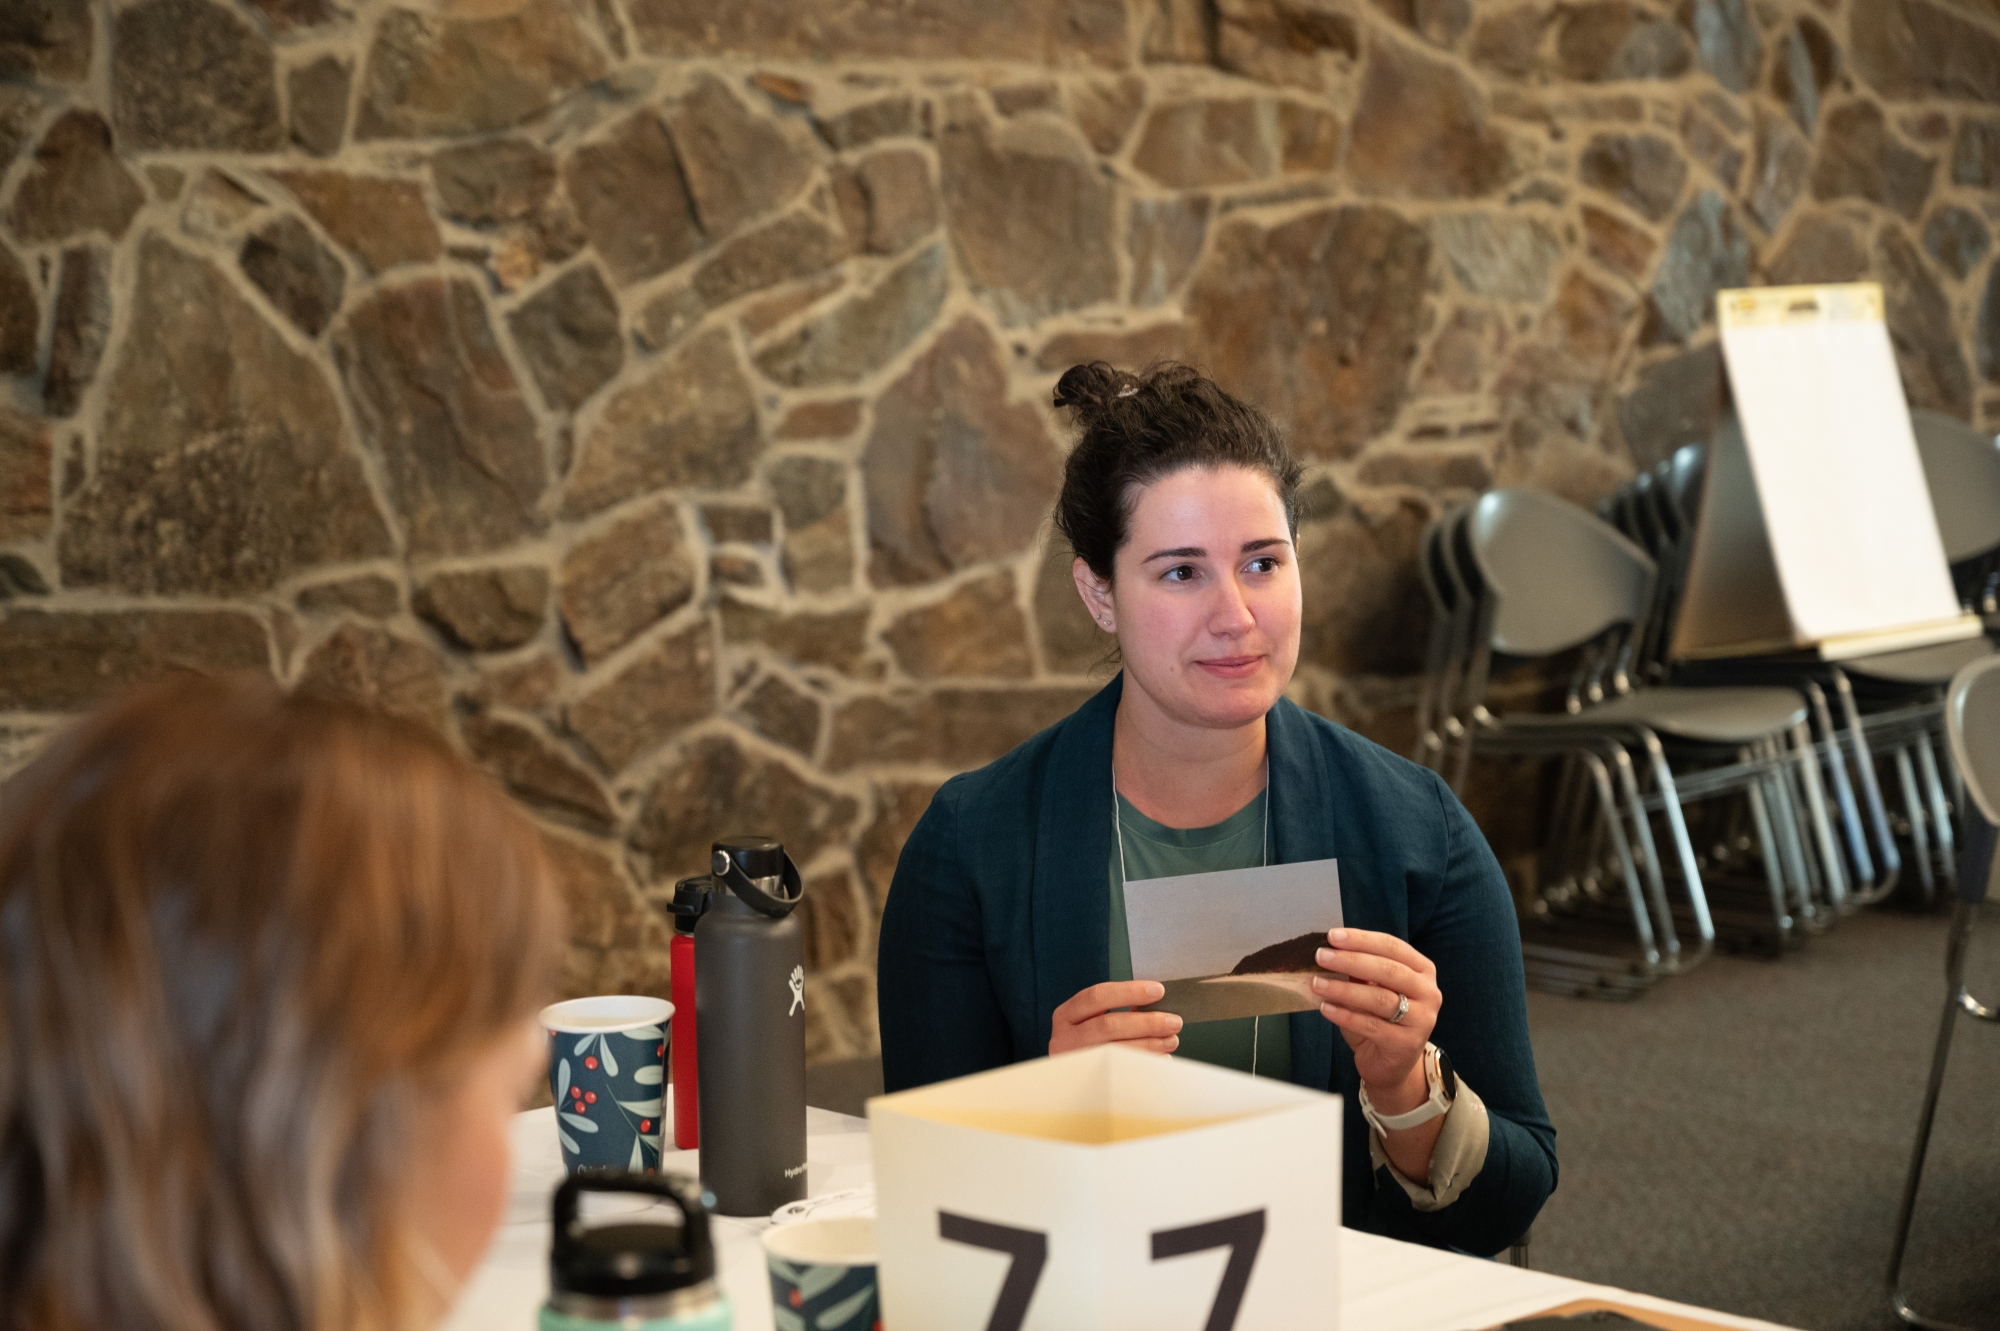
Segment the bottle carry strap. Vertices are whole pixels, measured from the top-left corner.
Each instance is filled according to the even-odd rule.
[[[771,918],[785,918],[803,898],[803,885],[799,870],[789,854],[784,854],[780,880],[784,895],[774,895],[766,891],[754,880],[745,874],[736,860],[725,851],[719,849],[712,852],[712,870],[717,880],[731,889],[741,899],[760,913]]]

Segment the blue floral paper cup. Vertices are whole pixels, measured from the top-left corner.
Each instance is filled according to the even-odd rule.
[[[579,998],[543,1008],[541,1022],[550,1033],[549,1074],[564,1165],[569,1174],[585,1169],[651,1173],[659,1169],[665,1125],[665,1074],[672,1003],[657,998],[619,995]]]
[[[829,1217],[779,1225],[762,1235],[773,1296],[773,1318],[776,1331],[879,1331],[880,1320],[877,1284],[874,1219],[870,1217]]]

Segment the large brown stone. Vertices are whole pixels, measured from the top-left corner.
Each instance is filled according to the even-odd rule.
[[[933,764],[960,771],[987,763],[1075,710],[1095,692],[1090,688],[1047,686],[1015,689],[983,688],[941,688],[933,691],[857,697],[837,707],[825,767],[835,773],[871,764]]]
[[[75,712],[129,687],[172,671],[269,671],[269,646],[263,626],[251,616],[233,611],[109,611],[51,612],[0,601],[0,711]]]
[[[1806,285],[1849,282],[1865,277],[1870,263],[1862,243],[1849,226],[1832,214],[1816,213],[1803,216],[1796,221],[1783,248],[1764,265],[1764,273],[1776,285]]]
[[[1195,264],[1205,238],[1211,206],[1206,196],[1184,196],[1159,200],[1135,199],[1128,204],[1127,246],[1131,267],[1130,302],[1144,308],[1164,303],[1177,291]]]
[[[1562,241],[1548,225],[1538,219],[1517,214],[1476,212],[1438,215],[1433,221],[1433,235],[1461,284],[1472,295],[1506,301],[1537,302],[1545,297],[1553,267],[1563,254]]]
[[[1993,104],[2000,101],[2000,39],[1992,29],[1948,11],[1934,0],[1874,0],[1854,6],[1850,18],[1849,57],[1853,70],[1884,95],[1896,98],[1914,98],[1937,95]]]
[[[819,273],[846,258],[854,246],[821,215],[813,209],[799,209],[731,239],[702,262],[688,285],[695,298],[692,309],[701,312],[728,304],[744,295]],[[662,346],[671,336],[655,330]]]
[[[803,403],[789,410],[775,430],[774,437],[779,440],[843,439],[852,435],[860,423],[863,403],[860,399],[843,398],[835,400]]]
[[[1013,572],[1003,569],[962,585],[944,599],[902,614],[882,634],[904,672],[919,679],[962,677],[1026,677],[1034,673],[1028,647],[1028,626],[1019,604]]]
[[[1594,279],[1578,268],[1566,274],[1537,331],[1543,343],[1562,355],[1571,364],[1599,376],[1608,373],[1631,318],[1634,302]]]
[[[540,117],[563,96],[601,76],[607,68],[604,56],[587,35],[577,7],[558,0],[529,0],[524,4],[482,8],[496,17],[438,18],[404,9],[391,10],[380,21],[365,63],[355,135],[361,140],[468,136],[508,128]]]
[[[209,0],[146,0],[117,14],[113,42],[112,81],[115,121],[122,146],[127,150],[173,150],[272,151],[283,145],[284,127],[279,113],[272,49],[257,27]]]
[[[1364,194],[1427,198],[1468,198],[1486,195],[1503,185],[1512,173],[1505,133],[1486,123],[1484,107],[1475,88],[1456,67],[1396,40],[1375,40],[1353,119],[1346,170],[1351,185]]]
[[[1214,62],[1223,68],[1263,82],[1319,90],[1338,81],[1340,69],[1361,56],[1358,17],[1322,0],[1217,0],[1212,7],[1202,2],[1183,6],[1190,37],[1197,48],[1178,57],[1200,63],[1208,57],[1198,47],[1207,42],[1207,30],[1213,22]]]
[[[1245,183],[1273,176],[1279,170],[1275,104],[1269,100],[1237,97],[1183,101],[1157,105],[1149,111],[1131,162],[1136,170],[1171,189],[1201,188]]]
[[[813,167],[774,122],[752,112],[720,79],[704,75],[669,114],[668,123],[700,226],[712,240],[727,236],[755,217],[775,209],[803,189]]]
[[[594,266],[584,263],[562,275],[509,315],[509,329],[547,404],[551,409],[574,411],[617,373],[623,364],[624,342],[617,303]]]
[[[1060,372],[1079,364],[1102,360],[1121,368],[1137,371],[1157,361],[1180,359],[1185,353],[1190,330],[1178,319],[1129,328],[1079,330],[1055,335],[1036,352],[1036,369]]]
[[[43,106],[43,91],[32,87],[0,84],[0,172],[4,172],[31,140],[34,127],[41,117]]]
[[[1330,518],[1303,527],[1299,539],[1299,563],[1304,596],[1299,659],[1345,675],[1406,675],[1422,669],[1421,652],[1431,607],[1416,570],[1417,547],[1428,513],[1420,504],[1402,502],[1380,516],[1347,506]]]
[[[297,688],[302,693],[341,699],[384,714],[415,722],[443,733],[448,723],[445,684],[441,664],[431,649],[381,628],[350,623],[343,625],[313,650],[301,667]]]
[[[1984,257],[1991,245],[1991,236],[1984,221],[1972,210],[1956,206],[1947,206],[1936,211],[1925,225],[1923,236],[1926,251],[1953,276],[1961,279],[1969,275]]]
[[[904,844],[931,802],[938,787],[932,782],[898,783],[878,783],[874,788],[874,815],[856,843],[856,861],[878,913],[889,894],[895,869]]]
[[[621,286],[663,272],[692,256],[704,243],[675,148],[662,124],[650,110],[632,114],[606,137],[577,149],[565,164],[562,177],[587,235]]]
[[[0,243],[0,374],[21,375],[31,374],[36,370],[41,321],[40,305],[26,268],[11,249]]]
[[[274,175],[336,242],[356,256],[370,273],[380,273],[402,263],[422,263],[436,258],[443,252],[440,237],[424,203],[421,187],[415,181],[327,172],[293,172]]]
[[[1561,16],[1556,48],[1560,73],[1565,78],[1590,82],[1635,79],[1671,79],[1685,73],[1694,61],[1687,35],[1678,25],[1628,0],[1587,0],[1564,8]]]
[[[1037,412],[1008,400],[1006,370],[994,338],[978,320],[967,315],[954,323],[876,403],[874,426],[862,460],[873,580],[879,587],[927,582],[956,569],[1017,553],[1029,546],[1057,491],[1059,460]]]
[[[561,613],[565,630],[585,665],[595,665],[689,601],[694,591],[695,567],[674,507],[663,503],[619,520],[578,542],[563,559],[558,575]]]
[[[0,406],[0,543],[38,539],[46,533],[53,519],[53,457],[51,432],[45,422],[35,417]]]
[[[767,473],[773,496],[788,528],[803,528],[844,510],[847,467],[835,459],[811,456],[782,457],[772,463]]]
[[[345,271],[338,257],[321,244],[308,226],[290,215],[277,218],[246,239],[238,257],[243,271],[285,317],[309,338],[316,338],[326,327],[341,305],[345,287]]]
[[[658,928],[642,898],[628,882],[611,847],[552,834],[543,838],[566,908],[569,942],[580,947],[596,949],[625,949],[638,947],[643,941],[657,941]],[[593,983],[585,988],[586,993],[651,993],[647,988],[605,988]],[[593,958],[594,964],[602,965],[602,958]]]
[[[402,517],[409,550],[423,556],[475,553],[500,547],[539,529],[538,503],[546,482],[542,447],[519,388],[496,343],[482,298],[472,283],[459,279],[426,278],[375,292],[349,315],[334,344],[361,436],[382,461],[391,500]]]
[[[415,612],[438,629],[454,646],[470,651],[499,651],[521,646],[537,636],[544,621],[549,584],[548,572],[538,565],[520,565],[448,571],[434,574],[417,588],[412,602]]]
[[[766,673],[740,697],[733,710],[754,731],[810,760],[816,748],[821,728],[822,707],[812,694],[789,683],[782,674]]]
[[[896,94],[842,106],[839,110],[815,115],[815,128],[825,143],[839,151],[864,146],[884,137],[903,137],[916,133],[918,128],[917,105],[908,94]]]
[[[63,251],[55,306],[48,365],[43,384],[43,405],[48,414],[62,419],[73,415],[97,373],[109,336],[112,316],[111,255],[107,250],[85,244]]]
[[[1476,393],[1490,367],[1496,364],[1509,343],[1507,322],[1496,311],[1474,307],[1455,310],[1433,340],[1417,377],[1415,392],[1420,397],[1455,396]]]
[[[1585,203],[1580,210],[1587,250],[1591,256],[1610,269],[1636,282],[1643,278],[1658,245],[1651,233],[1608,211]]]
[[[1116,642],[1094,622],[1075,589],[1072,573],[1073,553],[1060,537],[1051,537],[1037,569],[1033,609],[1040,645],[1043,670],[1056,675],[1088,675],[1107,662]]]
[[[920,152],[908,149],[884,149],[862,158],[853,171],[866,208],[866,231],[862,247],[871,254],[897,254],[936,230],[940,217],[940,203],[927,160]]]
[[[942,243],[925,248],[889,271],[872,287],[847,299],[756,355],[757,368],[770,380],[795,389],[854,381],[867,375],[908,347],[934,319],[947,293],[948,275],[946,257]]]
[[[140,184],[114,154],[110,126],[95,112],[74,109],[57,120],[43,137],[7,211],[5,222],[16,238],[27,243],[61,241],[90,230],[102,231],[114,239],[121,238],[145,199]]]
[[[792,60],[821,60],[833,51],[848,59],[965,59],[970,52],[983,60],[1044,66],[1123,65],[1127,59],[1127,15],[1123,0],[1063,0],[1027,6],[968,5],[952,0],[861,0],[836,7],[801,6],[789,0],[754,0],[721,8],[707,0],[631,0],[627,7],[641,47],[651,54],[676,58],[728,54]]]
[[[1113,188],[1083,140],[1050,117],[1024,117],[995,127],[973,111],[949,116],[938,135],[943,194],[954,248],[968,284],[1012,325],[1115,298],[1117,269],[1113,230]]]
[[[1810,17],[1801,16],[1781,39],[1776,58],[1772,61],[1771,90],[1785,105],[1800,129],[1808,135],[1813,134],[1822,98],[1837,72],[1839,51],[1831,35],[1821,23]]]
[[[714,713],[716,705],[715,655],[712,631],[704,622],[658,642],[611,677],[596,685],[565,710],[566,728],[584,744],[607,773],[616,774],[640,756],[667,742],[689,725]]]
[[[81,82],[89,75],[94,31],[93,7],[88,0],[12,0],[6,11],[0,11],[0,78]]]
[[[1750,13],[1747,0],[1694,0],[1688,18],[1695,38],[1697,66],[1726,88],[1739,94],[1750,91],[1761,66],[1762,48],[1755,17]]]
[[[853,875],[843,869],[807,881],[802,899],[796,911],[802,927],[804,960],[809,973],[833,968],[856,957],[867,934],[868,908]]]
[[[1752,217],[1767,232],[1775,234],[1803,193],[1811,166],[1811,150],[1805,140],[1786,118],[1760,105],[1757,115],[1756,150],[1746,206]]]
[[[722,636],[726,645],[733,648],[761,648],[786,661],[805,666],[820,666],[839,671],[853,671],[867,651],[867,629],[871,613],[867,606],[835,611],[787,611],[728,598],[721,605]]]
[[[544,205],[557,181],[556,160],[539,147],[520,138],[500,137],[444,148],[431,157],[430,168],[446,217],[474,226],[492,226],[530,218]]]
[[[352,79],[352,64],[338,56],[326,55],[291,70],[287,77],[291,140],[313,157],[329,157],[338,152],[345,136]]]
[[[565,495],[563,511],[570,518],[586,516],[633,497],[661,489],[686,487],[725,489],[741,483],[753,472],[761,446],[754,399],[727,332],[714,328],[673,349],[650,375],[612,396],[582,446]]]
[[[1643,371],[1636,386],[1618,404],[1618,418],[1625,443],[1636,468],[1650,468],[1669,458],[1677,449],[1688,444],[1708,444],[1721,420],[1728,397],[1719,344],[1713,342],[1651,365]]]
[[[1923,258],[1897,225],[1885,224],[1878,232],[1874,246],[1875,272],[1884,287],[1886,320],[1910,406],[1928,408],[1962,419],[1971,418],[1973,393],[1965,359],[1953,322],[1951,303]]]
[[[1661,331],[1673,340],[1685,343],[1714,316],[1714,297],[1718,290],[1745,286],[1749,278],[1749,242],[1731,207],[1719,193],[1704,190],[1688,204],[1673,228],[1650,291],[1654,316]]]
[[[592,831],[610,831],[617,814],[603,788],[589,772],[527,726],[495,716],[475,713],[460,719],[460,731],[471,757],[523,802],[560,820]]]
[[[345,445],[334,394],[316,366],[288,346],[215,268],[154,235],[139,244],[128,335],[107,389],[95,474],[68,502],[59,548],[66,582],[73,586],[109,586],[132,592],[232,595],[256,592],[314,565],[388,555],[393,545],[357,460]]]
[[[1129,137],[1143,105],[1146,88],[1145,81],[1133,74],[1115,78],[1094,78],[1073,84],[1069,90],[1068,101],[1070,114],[1094,149],[1106,155],[1114,155]]]
[[[1876,202],[1912,221],[1920,215],[1930,192],[1937,161],[1903,145],[1893,137],[1881,108],[1869,101],[1853,100],[1828,110],[1812,179],[1813,195],[1821,201],[1855,196]]]
[[[632,837],[633,848],[647,862],[656,878],[669,879],[705,868],[711,843],[720,836],[747,831],[779,836],[796,862],[807,863],[825,847],[844,843],[860,810],[855,799],[825,789],[797,775],[788,764],[748,752],[729,736],[708,733],[691,741],[647,794]]]
[[[1682,138],[1688,153],[1694,161],[1706,167],[1716,180],[1731,191],[1736,190],[1747,158],[1729,131],[1709,112],[1710,108],[1691,104],[1684,108],[1681,121]]]
[[[1506,5],[1488,0],[1481,5],[1477,25],[1473,32],[1470,55],[1476,65],[1508,78],[1525,79],[1543,67],[1542,45],[1547,32],[1557,15],[1550,7],[1538,0]]]
[[[1294,447],[1307,456],[1343,457],[1386,428],[1395,418],[1417,350],[1431,251],[1426,230],[1384,207],[1354,206],[1317,210],[1268,228],[1249,218],[1231,219],[1220,231],[1185,300],[1195,335],[1191,360],[1207,366],[1224,387],[1261,405],[1287,427]]]
[[[1952,157],[1952,180],[1955,184],[1984,189],[2000,188],[2000,120],[1983,120],[1969,117],[1960,123]]]
[[[1668,140],[1652,135],[1601,134],[1592,138],[1579,160],[1579,175],[1585,184],[1608,194],[1656,223],[1671,214],[1680,196],[1687,174],[1686,164]]]

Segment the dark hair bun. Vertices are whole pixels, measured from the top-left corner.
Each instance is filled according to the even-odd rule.
[[[1100,411],[1116,399],[1133,395],[1138,390],[1138,381],[1132,375],[1119,371],[1104,360],[1073,366],[1062,375],[1056,386],[1053,402],[1057,408],[1069,407],[1087,413]]]

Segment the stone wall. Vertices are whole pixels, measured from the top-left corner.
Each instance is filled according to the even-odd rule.
[[[1881,279],[1911,401],[2000,425],[2000,273],[1988,260],[2000,181],[2000,11],[1991,0],[745,0],[242,0],[11,0],[0,26],[0,771],[107,690],[173,665],[248,667],[351,694],[438,725],[547,823],[572,896],[571,990],[662,988],[666,929],[645,898],[700,865],[715,833],[779,832],[808,868],[814,1058],[871,1047],[873,926],[901,840],[937,785],[1068,711],[1101,680],[1103,650],[1045,537],[1065,439],[1047,404],[1055,374],[1076,360],[1186,356],[1277,413],[1312,463],[1302,701],[1404,748],[1424,625],[1411,550],[1438,504],[1490,485],[1537,485],[1586,501],[1710,426],[1721,404],[1711,293],[1746,282]],[[1519,803],[1481,802],[1505,852],[1533,839]]]

